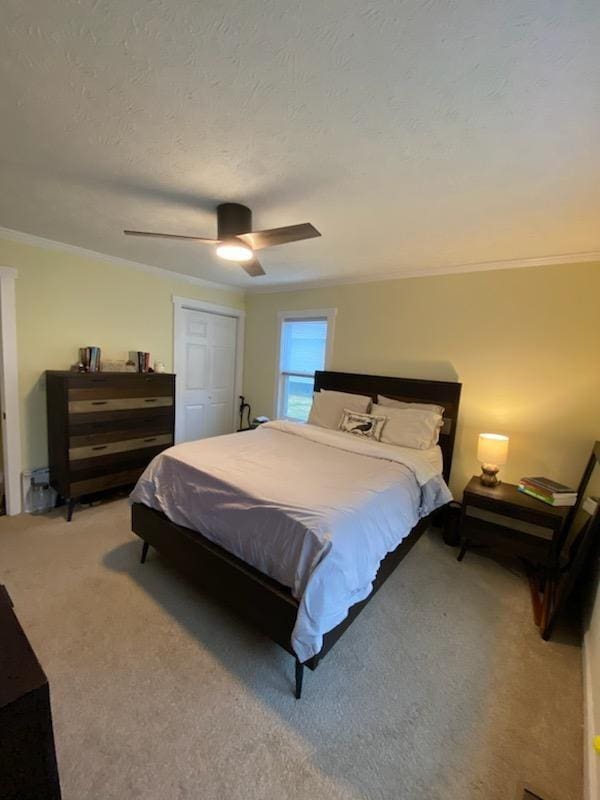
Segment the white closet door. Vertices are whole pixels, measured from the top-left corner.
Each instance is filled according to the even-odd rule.
[[[184,309],[184,350],[185,356],[179,383],[178,412],[181,416],[178,426],[179,434],[178,441],[189,441],[229,433],[233,430],[234,389],[236,360],[237,318],[189,309]]]

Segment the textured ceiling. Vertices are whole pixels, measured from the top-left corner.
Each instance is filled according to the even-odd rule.
[[[301,3],[285,0],[0,0],[0,156],[1,160],[0,225],[113,255],[226,283],[251,284],[238,266],[218,260],[210,249],[191,244],[128,239],[120,233],[124,227],[211,236],[215,233],[214,207],[220,201],[242,201],[253,207],[256,228],[312,221],[324,237],[266,251],[262,259],[268,273],[262,284],[412,272],[459,264],[600,250],[600,5],[598,0],[307,0]]]

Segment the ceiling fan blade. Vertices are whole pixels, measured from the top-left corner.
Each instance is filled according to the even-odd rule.
[[[267,274],[256,257],[251,260],[246,262],[239,262],[239,264],[246,272],[246,273],[252,277],[256,277]]]
[[[299,224],[260,231],[255,231],[237,234],[237,238],[242,240],[251,246],[253,250],[262,249],[268,247],[321,236],[321,233],[310,223]]]
[[[127,235],[136,236],[152,237],[173,239],[197,241],[208,244],[218,244],[219,240],[202,237],[195,237],[191,236],[160,233],[142,231],[124,230],[123,233]]]

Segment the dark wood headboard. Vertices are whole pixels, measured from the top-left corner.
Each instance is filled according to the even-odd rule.
[[[444,425],[440,434],[439,444],[443,454],[443,477],[448,482],[451,468],[459,408],[459,404],[462,385],[456,382],[438,381],[326,371],[316,371],[315,376],[315,391],[330,390],[366,395],[376,402],[378,394],[408,402],[417,402],[434,403],[444,407]]]

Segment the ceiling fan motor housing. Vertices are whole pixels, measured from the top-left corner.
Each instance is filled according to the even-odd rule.
[[[252,231],[252,214],[250,209],[243,205],[235,203],[223,203],[217,206],[218,240],[223,241],[232,238],[242,233],[246,233]]]

